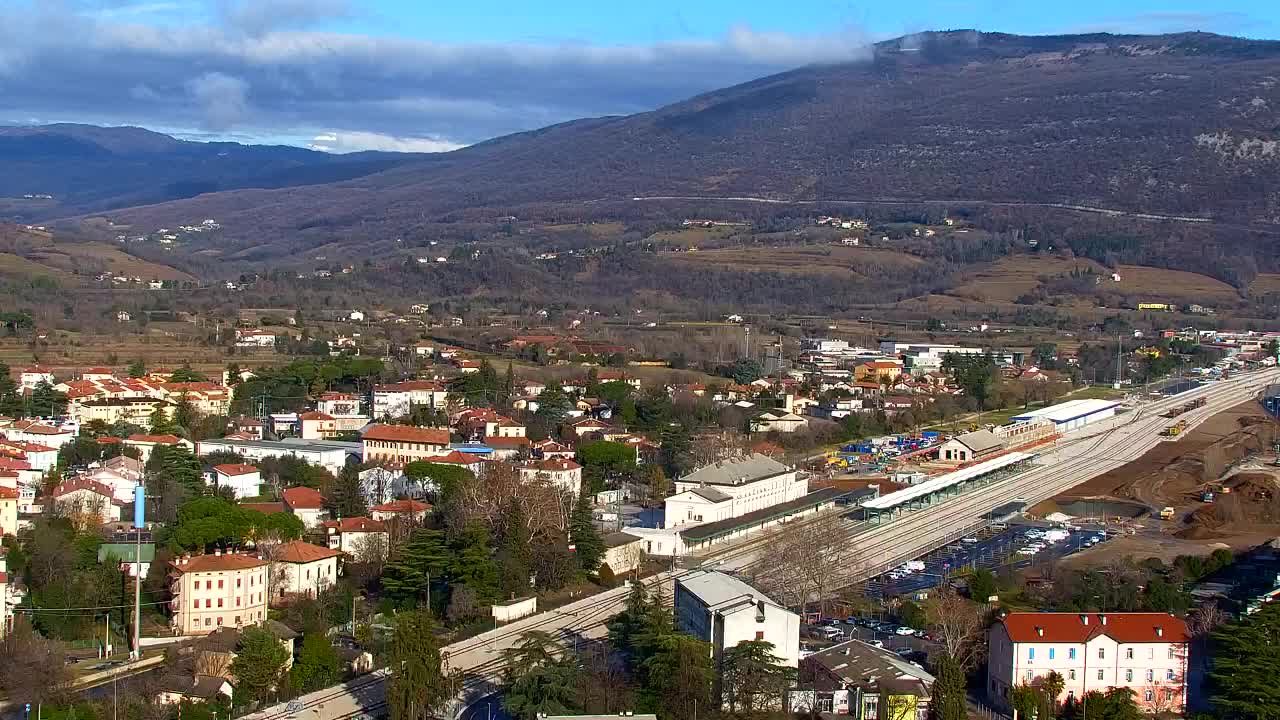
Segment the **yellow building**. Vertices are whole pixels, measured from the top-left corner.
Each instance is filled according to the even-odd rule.
[[[266,618],[268,595],[268,562],[255,556],[217,551],[213,554],[180,557],[169,564],[172,571],[171,592],[172,627],[176,633],[184,635],[204,635],[222,627],[241,627],[260,622]]]

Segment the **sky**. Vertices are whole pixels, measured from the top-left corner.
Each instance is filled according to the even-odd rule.
[[[1272,0],[1080,0],[1068,3],[1031,0],[901,0],[868,4],[830,0],[648,0],[632,3],[571,0],[0,0],[0,122],[22,124],[62,122],[141,126],[189,139],[291,144],[335,152],[364,150],[447,151],[497,136],[579,118],[646,111],[701,93],[811,63],[853,62],[866,58],[870,42],[922,31],[967,28],[1025,34],[1091,32],[1158,33],[1197,30],[1258,38],[1280,38],[1280,4]]]

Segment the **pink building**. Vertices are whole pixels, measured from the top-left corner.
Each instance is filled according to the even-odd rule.
[[[988,695],[997,705],[1005,702],[1010,688],[1019,684],[1039,685],[1051,671],[1061,675],[1065,684],[1059,702],[1081,697],[1088,692],[1126,686],[1134,691],[1137,704],[1150,712],[1183,713],[1186,705],[1189,633],[1184,620],[1164,613],[1010,613],[989,629]]]

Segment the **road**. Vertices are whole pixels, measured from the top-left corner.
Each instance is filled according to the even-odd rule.
[[[966,535],[984,523],[984,515],[1013,498],[1024,498],[1030,503],[1039,502],[1139,457],[1160,441],[1158,433],[1171,421],[1159,415],[1170,407],[1204,395],[1207,405],[1183,416],[1193,426],[1216,413],[1255,396],[1263,386],[1280,378],[1280,370],[1273,369],[1238,375],[1180,395],[1147,403],[1130,412],[1065,435],[1053,448],[1046,448],[1034,469],[956,497],[922,511],[910,512],[887,524],[875,526],[849,521],[846,528],[847,544],[855,550],[859,561],[833,570],[837,579],[846,585],[859,582]],[[524,632],[537,629],[557,635],[566,645],[603,636],[607,620],[623,608],[629,590],[622,587],[594,595],[555,610],[539,614],[446,647],[448,666],[464,671],[463,701],[455,710],[464,710],[467,702],[491,694],[503,668],[501,651],[516,644]],[[299,699],[293,710],[280,704],[249,716],[249,720],[337,720],[385,714],[384,670],[341,685],[312,693]],[[722,546],[704,557],[704,563],[727,569],[748,570],[759,564],[768,535]],[[668,591],[675,573],[664,573],[645,582]],[[811,517],[803,522],[813,522],[825,516]]]

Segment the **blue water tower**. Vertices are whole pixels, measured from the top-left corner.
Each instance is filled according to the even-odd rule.
[[[134,525],[135,529],[145,529],[145,487],[140,481],[135,487],[134,494]]]

